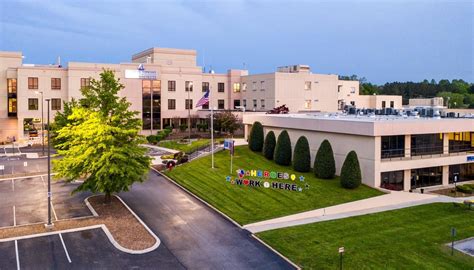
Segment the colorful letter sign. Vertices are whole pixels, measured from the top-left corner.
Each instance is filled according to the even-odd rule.
[[[297,185],[297,179],[300,183],[305,181],[304,175],[297,178],[295,174],[291,174],[284,172],[280,172],[261,170],[254,170],[256,169],[248,170],[238,169],[236,172],[238,177],[226,176],[226,181],[233,185],[245,186],[250,187],[256,188],[275,189],[289,191],[293,191],[302,192],[303,188]],[[289,183],[287,182],[280,182],[277,180],[288,180],[293,181]],[[309,185],[306,184],[304,189],[309,189]]]

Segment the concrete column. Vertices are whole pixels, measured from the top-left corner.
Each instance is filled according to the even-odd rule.
[[[409,169],[405,170],[404,171],[404,191],[409,191],[411,188],[411,170]]]
[[[442,169],[442,185],[445,186],[449,185],[449,166],[443,166]]]
[[[411,156],[411,135],[409,134],[407,135],[405,135],[405,140],[404,144],[405,146],[404,145],[405,151],[405,157],[408,158]]]
[[[449,154],[449,133],[443,133],[443,154]]]

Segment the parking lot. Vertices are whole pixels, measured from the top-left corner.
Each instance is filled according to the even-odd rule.
[[[40,176],[0,180],[0,227],[4,227],[47,222],[47,205],[47,174]],[[61,181],[57,182],[52,180],[52,221],[58,220],[91,215],[91,213],[84,203],[84,199],[91,194],[88,193],[78,193],[71,196],[71,192],[76,188],[78,184],[72,184]]]
[[[161,245],[155,250],[149,253],[139,255],[135,255],[124,253],[115,248],[110,242],[102,229],[98,228],[75,232],[56,234],[45,236],[4,242],[0,242],[0,269],[125,269],[153,269],[158,267],[161,269],[185,269],[165,246]]]

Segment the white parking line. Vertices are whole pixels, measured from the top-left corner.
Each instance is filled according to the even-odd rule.
[[[16,208],[17,207],[13,206],[13,221],[15,227],[16,225]]]
[[[61,233],[60,232],[59,236],[63,246],[65,252],[68,260],[70,264],[72,262],[69,255],[68,251],[66,247]]]
[[[14,179],[11,180],[12,184],[12,190],[15,191],[14,180]]]
[[[15,242],[15,248],[16,256],[17,270],[20,270],[20,263],[18,249],[18,244],[16,239]]]
[[[58,220],[58,218],[54,207],[53,204],[52,199],[51,201],[51,205],[52,211],[56,221]]]
[[[46,187],[46,184],[44,180],[43,175],[40,176],[43,183],[43,186]]]

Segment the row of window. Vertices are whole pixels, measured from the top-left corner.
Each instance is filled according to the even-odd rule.
[[[175,110],[176,108],[176,99],[168,99],[168,110]],[[185,99],[185,108],[186,110],[191,109],[193,109],[193,99]],[[217,100],[218,109],[225,109],[225,101],[222,99],[218,99],[220,100]],[[209,105],[207,104],[202,106],[203,109],[209,109]]]
[[[11,79],[7,79],[7,87],[8,93],[16,93],[17,91],[17,79],[9,78]],[[39,89],[39,86],[38,77],[28,77],[28,89],[34,90]],[[51,78],[51,89],[54,90],[61,90],[61,78]],[[90,85],[90,79],[88,78],[81,78],[81,88],[86,87]]]
[[[185,92],[192,92],[194,88],[194,82],[192,81],[185,81]],[[177,90],[176,89],[176,81],[168,81],[168,91],[172,92]],[[202,84],[201,88],[202,92],[206,92],[210,90],[210,83],[208,82],[202,82]],[[225,83],[221,82],[218,82],[217,88],[218,92],[222,93],[225,92]],[[240,83],[233,83],[233,92],[238,93],[236,92],[240,92]]]
[[[31,110],[38,110],[39,108],[39,99],[37,98],[29,98],[28,101],[28,109]],[[54,110],[61,110],[61,99],[59,98],[52,98],[51,101],[51,109]],[[15,108],[16,106],[16,99],[15,101]]]

